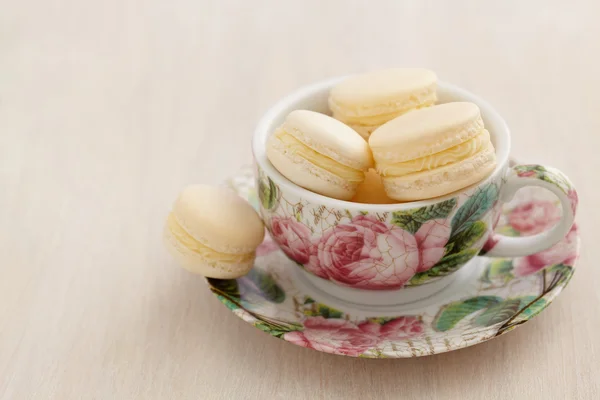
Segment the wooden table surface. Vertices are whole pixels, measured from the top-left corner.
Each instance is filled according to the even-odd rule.
[[[20,1],[0,0],[0,397],[4,399],[196,399],[600,399],[600,247],[594,243],[599,223],[600,85],[600,4],[595,1],[375,1],[316,1],[90,0]],[[258,118],[281,97],[297,87],[332,76],[389,66],[424,66],[435,70],[441,79],[459,84],[489,100],[506,119],[513,132],[513,155],[522,160],[547,163],[567,172],[578,188],[581,200],[578,218],[583,244],[578,269],[569,287],[544,314],[508,335],[472,348],[426,358],[399,360],[369,360],[327,355],[294,346],[264,334],[228,312],[209,291],[201,278],[178,268],[161,245],[163,221],[178,191],[188,183],[218,183],[252,160],[249,140]]]

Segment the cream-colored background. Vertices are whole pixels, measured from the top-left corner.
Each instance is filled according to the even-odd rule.
[[[1,399],[368,399],[372,398],[533,399],[599,399],[600,395],[600,249],[597,244],[599,215],[600,79],[600,4],[596,1],[353,1],[53,0],[0,0],[0,395]],[[279,98],[299,86],[331,76],[386,66],[426,66],[438,72],[440,78],[466,87],[493,103],[512,127],[514,156],[523,160],[548,163],[567,172],[579,189],[582,254],[573,282],[547,311],[530,323],[501,338],[468,349],[427,358],[402,360],[366,360],[327,355],[299,348],[266,335],[236,318],[211,295],[201,278],[177,268],[161,246],[162,222],[177,192],[189,182],[218,183],[252,160],[249,142],[256,120]]]

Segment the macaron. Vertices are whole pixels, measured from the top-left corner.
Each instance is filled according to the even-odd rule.
[[[397,201],[389,198],[387,195],[381,178],[375,169],[370,169],[365,174],[365,179],[357,189],[355,196],[350,200],[353,202],[367,204],[390,204],[397,203]]]
[[[275,168],[290,181],[304,188],[319,194],[341,200],[350,200],[354,195],[358,187],[365,180],[365,172],[374,164],[368,144],[361,136],[348,126],[333,118],[321,113],[305,110],[295,110],[288,115],[282,125],[276,129],[268,141],[266,152],[268,158]]]
[[[427,69],[415,68],[394,68],[371,72],[347,78],[332,89],[329,98],[329,106],[335,118],[350,126],[366,139],[379,126],[407,112],[435,104],[437,97],[436,92],[437,78],[435,73]]]
[[[172,211],[168,216],[164,232],[165,243],[169,251],[183,267],[191,272],[218,279],[232,279],[246,274],[252,268],[255,257],[255,250],[264,239],[264,227],[262,221],[252,207],[230,189],[205,185],[190,185],[183,190],[175,202]]]
[[[386,123],[373,132],[369,139],[378,172],[382,177],[383,183],[388,196],[399,201],[412,201],[433,198],[460,190],[483,179],[493,171],[496,165],[495,149],[491,141],[489,132],[485,129],[479,108],[475,104],[467,102],[456,102],[433,106],[408,113]]]

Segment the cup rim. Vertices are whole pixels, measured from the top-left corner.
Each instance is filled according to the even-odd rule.
[[[282,190],[293,194],[312,203],[321,204],[329,207],[360,211],[367,211],[380,212],[406,210],[432,205],[455,197],[475,187],[483,185],[494,180],[502,174],[509,161],[509,151],[511,144],[510,131],[505,121],[489,103],[472,93],[455,85],[441,81],[437,82],[438,90],[456,97],[456,101],[469,101],[476,104],[480,109],[486,128],[491,134],[496,149],[497,165],[493,172],[485,179],[453,193],[425,200],[388,204],[381,204],[359,203],[331,198],[303,188],[290,181],[285,177],[271,164],[266,155],[266,142],[276,127],[275,120],[280,119],[295,109],[304,109],[298,104],[305,102],[331,88],[348,76],[341,76],[317,82],[300,88],[275,103],[261,118],[254,132],[252,143],[252,150],[255,161],[258,165]]]

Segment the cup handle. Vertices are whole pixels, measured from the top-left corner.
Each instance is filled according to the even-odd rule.
[[[485,256],[496,257],[517,257],[531,255],[547,249],[557,243],[565,237],[573,225],[578,202],[578,195],[571,182],[563,173],[556,169],[539,165],[516,165],[510,169],[500,196],[502,202],[509,202],[519,189],[528,186],[535,186],[544,188],[554,193],[561,202],[562,210],[562,218],[555,226],[548,230],[532,236],[520,237],[510,237],[496,233],[492,233],[484,247]]]

